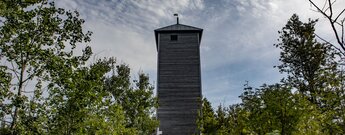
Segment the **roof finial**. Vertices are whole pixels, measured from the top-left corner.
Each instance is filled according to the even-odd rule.
[[[173,15],[177,17],[177,24],[179,24],[179,18],[177,13],[176,13]]]

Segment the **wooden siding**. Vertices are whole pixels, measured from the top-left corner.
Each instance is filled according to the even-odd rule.
[[[158,92],[157,90],[159,106],[157,111],[157,115],[160,122],[160,129],[164,135],[186,135],[199,134],[196,123],[198,112],[201,108],[201,86],[200,63],[199,34],[198,32],[187,32],[189,33],[181,32],[182,33],[175,32],[173,33],[159,33],[158,38]],[[170,41],[170,35],[178,35],[178,41]]]

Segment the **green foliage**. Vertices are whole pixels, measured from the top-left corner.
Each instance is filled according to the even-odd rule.
[[[112,65],[116,62],[113,59],[98,60],[97,62],[89,67],[82,67],[75,70],[73,72],[66,80],[63,80],[59,83],[51,83],[48,87],[50,93],[49,99],[48,97],[49,111],[54,112],[49,115],[49,119],[47,126],[49,133],[54,134],[94,134],[99,133],[110,134],[135,133],[136,129],[127,128],[123,125],[126,123],[122,107],[114,102],[112,100],[111,94],[103,88],[104,75],[111,70]]]
[[[202,108],[201,112],[200,112],[198,117],[199,117],[197,121],[198,126],[203,134],[216,134],[217,132],[217,127],[218,123],[217,123],[215,114],[213,110],[210,102],[205,98],[204,97],[202,104]]]
[[[204,99],[204,105],[202,111],[203,115],[199,117],[199,126],[202,132],[206,134],[237,134],[272,135],[326,135],[324,134],[337,135],[344,134],[345,94],[344,87],[344,74],[342,61],[338,61],[341,55],[331,45],[319,42],[315,39],[314,28],[317,20],[310,20],[306,23],[301,22],[297,15],[293,15],[280,32],[279,43],[274,45],[281,50],[280,57],[281,65],[277,66],[280,72],[288,76],[282,79],[281,84],[268,85],[264,84],[261,88],[253,88],[246,84],[243,92],[240,96],[242,103],[233,105],[226,107],[218,106],[217,112],[213,110],[209,104],[205,104],[206,99]],[[212,122],[204,122],[207,119]]]
[[[1,112],[3,117],[10,117],[12,118],[4,120],[10,123],[10,128],[13,134],[40,133],[44,131],[42,123],[47,120],[44,110],[46,110],[46,104],[43,100],[43,84],[57,79],[57,74],[64,72],[67,74],[73,69],[83,64],[92,54],[90,46],[86,46],[83,50],[83,54],[79,56],[73,55],[77,43],[89,42],[90,38],[91,32],[84,33],[81,26],[85,21],[79,18],[79,12],[64,11],[64,9],[56,8],[53,2],[49,2],[38,0],[26,1],[2,1],[0,6],[5,7],[1,12],[2,24],[0,28],[0,37],[1,59],[7,68],[2,68],[6,75],[10,75],[11,81],[15,85],[11,85],[4,90],[6,94],[1,94],[2,103],[5,103],[1,107]],[[30,90],[25,87],[29,82],[34,83],[35,88]],[[64,45],[67,43],[72,46],[68,48]],[[6,86],[6,83],[1,84]]]
[[[248,121],[248,125],[252,131],[259,134],[263,134],[278,130],[283,135],[287,134],[291,134],[295,129],[296,123],[297,123],[302,112],[299,107],[295,106],[299,104],[295,98],[293,93],[291,93],[291,88],[277,84],[274,85],[263,85],[261,89],[256,89],[254,92],[251,88],[247,88],[248,93],[254,93],[252,94],[244,94],[240,96],[244,102],[243,103],[244,108],[249,112],[248,119],[251,121]]]
[[[138,134],[152,134],[158,125],[158,121],[152,118],[153,111],[153,107],[157,107],[157,101],[155,97],[153,97],[153,91],[154,87],[150,84],[148,76],[141,72],[139,74],[139,79],[133,81],[134,87],[130,82],[130,68],[126,65],[120,65],[115,67],[117,68],[113,70],[113,74],[105,79],[105,90],[111,93],[116,103],[122,106],[124,110],[126,122],[127,122],[125,126],[131,128],[135,128],[139,130]]]
[[[204,97],[203,102],[202,110],[200,113],[198,117],[197,123],[199,128],[203,134],[210,135],[218,135],[239,134],[247,134],[249,133],[246,128],[246,120],[247,116],[245,111],[243,109],[239,104],[232,105],[228,107],[221,107],[223,106],[219,105],[216,111],[214,111],[209,101],[205,98]]]
[[[307,23],[302,23],[299,19],[297,15],[293,15],[284,28],[279,33],[281,34],[280,39],[281,43],[275,45],[282,50],[280,59],[283,63],[278,67],[280,71],[288,74],[287,78],[282,82],[293,87],[303,96],[307,98],[312,104],[316,105],[316,109],[320,111],[320,115],[322,115],[322,131],[330,134],[337,133],[343,134],[344,130],[340,128],[343,122],[337,123],[333,121],[344,121],[342,119],[344,111],[343,109],[336,109],[343,107],[343,99],[344,91],[342,87],[343,77],[341,69],[339,68],[340,64],[336,59],[339,53],[334,50],[330,44],[323,44],[316,41],[314,32],[314,28],[316,21],[311,20]]]
[[[247,125],[248,117],[249,113],[248,112],[244,110],[243,106],[242,106],[239,104],[233,104],[235,105],[230,105],[227,110],[227,117],[226,117],[228,121],[227,121],[228,126],[225,127],[227,127],[227,131],[225,131],[229,134],[250,134],[250,133],[249,129]]]
[[[0,58],[1,62],[0,67],[0,134],[112,134],[117,135],[130,134],[151,134],[158,125],[158,121],[152,117],[153,109],[158,104],[153,94],[153,87],[149,82],[148,76],[140,72],[138,81],[130,82],[130,70],[127,65],[122,64],[115,67],[116,63],[114,58],[99,60],[89,65],[85,64],[92,54],[91,47],[81,45],[90,41],[91,32],[84,32],[82,28],[84,20],[80,19],[78,11],[71,11],[55,7],[54,1],[38,0],[2,0],[0,4]],[[112,76],[106,76],[112,71]]]
[[[310,101],[321,106],[324,97],[320,93],[327,91],[332,91],[335,86],[339,85],[340,81],[336,79],[337,75],[337,68],[338,64],[335,60],[337,53],[332,49],[330,45],[326,44],[322,44],[316,41],[314,31],[315,31],[314,26],[317,21],[311,20],[307,23],[303,23],[299,20],[298,16],[294,14],[283,29],[279,31],[280,35],[280,39],[281,43],[276,44],[275,46],[281,48],[280,60],[282,64],[278,66],[280,72],[287,73],[288,75],[287,79],[283,81],[295,88],[304,95],[308,97]]]

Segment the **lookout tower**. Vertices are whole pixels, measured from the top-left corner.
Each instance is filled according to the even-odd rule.
[[[201,80],[200,55],[200,43],[203,30],[195,27],[180,24],[177,15],[177,23],[169,26],[164,27],[154,30],[157,50],[158,54],[158,62],[157,93],[159,106],[157,112],[157,116],[160,124],[158,133],[165,135],[186,135],[199,134],[196,123],[198,112],[201,108],[201,97],[202,99]]]

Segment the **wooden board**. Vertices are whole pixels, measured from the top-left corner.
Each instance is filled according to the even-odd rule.
[[[199,32],[166,32],[158,34],[158,85],[157,91],[159,106],[157,111],[157,115],[160,122],[160,128],[159,128],[163,135],[186,135],[199,134],[196,123],[198,112],[201,108],[201,82],[200,65]],[[171,35],[178,35],[178,41],[171,41],[170,39]]]

